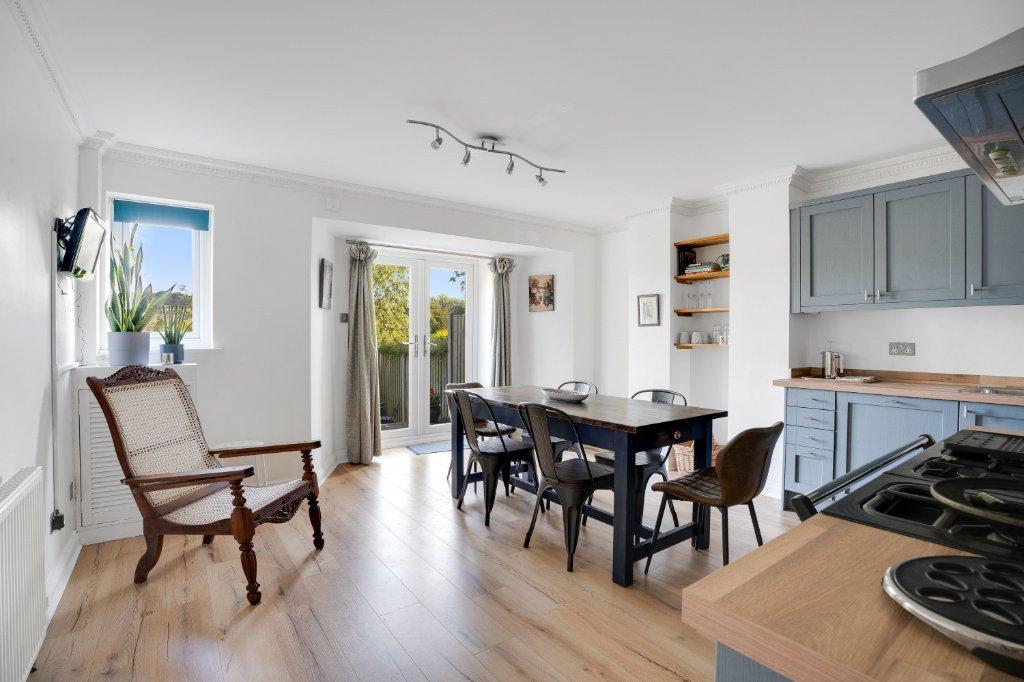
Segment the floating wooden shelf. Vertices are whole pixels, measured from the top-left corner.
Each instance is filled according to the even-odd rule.
[[[729,232],[715,235],[676,242],[673,245],[678,248],[698,248],[723,244],[730,242]]]
[[[715,271],[695,273],[687,275],[679,275],[674,278],[678,283],[691,284],[696,281],[720,279],[721,278],[729,278],[731,270],[722,270],[720,271]]]
[[[711,348],[727,348],[729,344],[707,343],[702,344],[682,343],[678,343],[674,344],[677,349]]]
[[[694,314],[707,313],[729,313],[729,307],[710,307],[708,308],[681,308],[674,311],[677,316],[688,317]]]

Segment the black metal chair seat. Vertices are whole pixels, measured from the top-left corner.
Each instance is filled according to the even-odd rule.
[[[484,441],[480,441],[478,446],[480,455],[491,455],[512,458],[510,459],[527,458],[532,459],[532,455],[523,453],[532,453],[533,445],[520,440],[516,440],[506,437],[494,438]]]
[[[589,462],[589,473],[586,463],[577,457],[556,462],[554,466],[559,481],[566,484],[589,482],[591,479],[600,488],[606,482],[610,484],[614,477],[614,469],[608,465],[593,461]]]
[[[499,436],[506,436],[515,433],[515,427],[485,420],[477,420],[475,426],[478,435],[487,438],[495,438]]]

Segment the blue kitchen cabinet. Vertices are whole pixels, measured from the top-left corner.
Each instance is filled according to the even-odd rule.
[[[843,392],[836,395],[836,442],[835,475],[838,476],[896,449],[923,434],[927,434],[938,440],[955,433],[959,430],[958,401],[950,401]]]
[[[995,301],[1006,303],[1024,302],[1024,206],[1003,206],[977,177],[972,175],[966,179],[967,248],[966,255],[967,300],[972,302]]]
[[[965,181],[963,176],[875,193],[874,198],[874,303],[888,303],[963,300],[965,296]]]
[[[1024,430],[1024,407],[1018,406],[1000,405],[981,403],[961,402],[959,413],[959,427],[964,428],[970,426],[983,426]]]
[[[801,307],[844,305],[863,303],[870,300],[873,294],[873,202],[871,193],[861,196],[827,202],[804,207],[800,210],[800,296]]]
[[[835,478],[835,391],[790,388],[786,390],[787,407],[786,412],[784,473],[784,493],[808,493]]]

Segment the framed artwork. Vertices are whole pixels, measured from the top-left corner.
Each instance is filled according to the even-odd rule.
[[[319,289],[318,304],[320,309],[331,310],[333,293],[333,265],[331,261],[321,258],[319,262]]]
[[[642,327],[647,326],[660,326],[660,294],[638,295],[638,325]]]
[[[529,311],[534,312],[553,311],[555,308],[555,294],[554,275],[531,275],[529,278]]]

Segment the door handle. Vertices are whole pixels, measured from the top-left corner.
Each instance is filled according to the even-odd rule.
[[[973,282],[970,286],[969,293],[970,296],[975,296],[977,291],[983,291],[988,288],[983,286],[978,285],[977,287]]]
[[[412,357],[416,357],[419,351],[418,336],[414,336],[414,340],[405,342],[405,345],[414,347],[411,354]]]
[[[429,341],[430,336],[427,334],[423,334],[423,353],[424,357],[429,356],[430,348],[435,344]]]
[[[870,295],[868,290],[864,290],[864,301],[867,302],[870,300]]]

